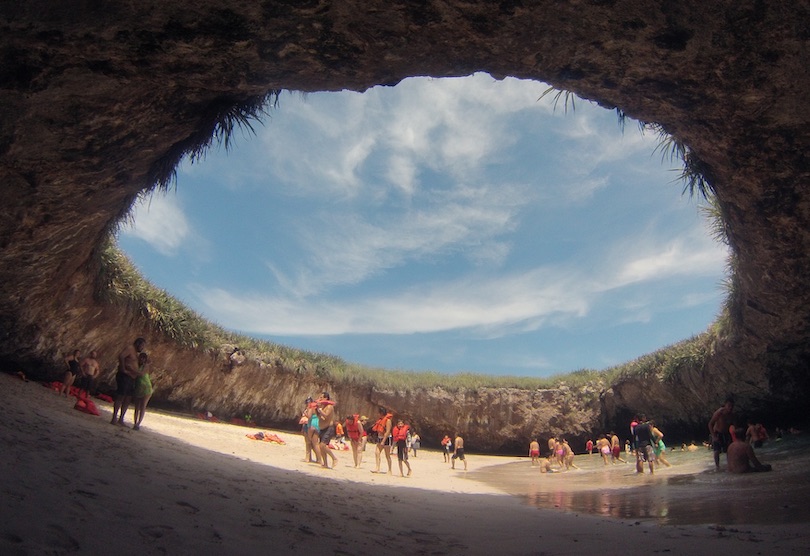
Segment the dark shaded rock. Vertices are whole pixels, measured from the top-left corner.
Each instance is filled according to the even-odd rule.
[[[471,392],[447,394],[451,420],[421,410],[429,434],[453,427],[465,427],[475,446],[506,450],[513,435],[578,430],[576,426],[603,426],[646,403],[667,409],[688,428],[720,402],[722,390],[740,392],[763,410],[778,408],[785,420],[803,414],[808,388],[810,289],[810,190],[808,180],[808,43],[810,14],[806,5],[789,1],[718,3],[689,0],[672,4],[627,1],[571,2],[446,1],[422,2],[243,2],[199,0],[192,2],[78,3],[37,0],[0,5],[0,249],[0,360],[46,375],[72,346],[97,346],[108,369],[123,344],[146,334],[165,364],[163,399],[207,407],[264,404],[268,418],[278,422],[296,417],[302,393],[316,385],[319,378],[296,381],[294,371],[243,364],[228,375],[221,372],[223,361],[177,348],[148,331],[146,322],[127,308],[107,306],[95,297],[97,274],[94,252],[140,192],[167,178],[183,154],[195,154],[217,128],[217,116],[224,108],[254,103],[276,90],[360,90],[417,75],[454,76],[480,71],[545,81],[643,121],[657,123],[688,147],[717,196],[736,258],[730,329],[716,341],[709,363],[673,384],[651,376],[644,385],[630,380],[606,387],[599,409],[583,401],[577,415],[562,408],[543,418],[525,408],[550,395],[552,407],[566,398],[562,393]],[[340,393],[349,406],[389,401],[410,411],[411,397],[345,385]]]

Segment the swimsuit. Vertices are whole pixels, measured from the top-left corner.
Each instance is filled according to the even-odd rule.
[[[78,375],[80,372],[80,366],[78,361],[74,360],[70,360],[69,362],[68,360],[68,370],[74,377]]]
[[[610,455],[611,451],[609,447],[608,446],[604,446],[601,448],[601,452],[605,455]]]
[[[532,458],[533,457],[537,457],[540,455],[540,451],[538,450],[531,450],[530,454]]]
[[[134,393],[134,397],[139,398],[144,398],[152,395],[153,391],[153,388],[149,374],[145,374],[140,376],[135,380]]]
[[[133,396],[135,387],[135,379],[129,375],[119,370],[115,376],[117,389],[116,391],[117,395],[126,397],[129,396]]]

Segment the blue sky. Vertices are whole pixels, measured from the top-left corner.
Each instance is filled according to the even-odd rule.
[[[530,376],[545,376],[585,368],[604,369],[705,331],[720,310],[727,249],[713,240],[696,201],[682,195],[678,164],[655,152],[658,138],[629,121],[622,133],[615,113],[578,99],[573,111],[543,95],[546,84],[478,75],[451,79],[411,78],[394,87],[376,87],[364,93],[285,93],[254,134],[238,133],[232,150],[213,149],[203,161],[179,167],[176,189],[144,199],[134,208],[134,223],[119,232],[119,244],[148,279],[223,327],[286,345],[337,356],[353,363],[395,369]]]

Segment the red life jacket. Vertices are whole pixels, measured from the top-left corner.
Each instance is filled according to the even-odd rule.
[[[395,441],[406,441],[409,428],[409,425],[405,424],[401,427],[397,426],[392,429],[392,434]]]
[[[352,418],[347,418],[344,426],[346,433],[349,436],[350,440],[356,441],[360,439],[362,435],[360,422],[359,419],[359,414],[355,414]]]

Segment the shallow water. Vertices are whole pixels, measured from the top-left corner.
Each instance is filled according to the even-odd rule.
[[[761,462],[773,464],[773,471],[768,473],[732,474],[725,472],[725,456],[721,454],[721,472],[715,472],[712,452],[704,448],[692,452],[670,451],[666,456],[672,467],[658,466],[653,476],[645,465],[645,475],[636,474],[634,461],[605,465],[598,454],[576,456],[574,463],[581,469],[543,474],[531,467],[529,459],[489,467],[469,474],[471,478],[524,498],[528,504],[541,508],[553,508],[572,513],[584,513],[624,519],[651,519],[663,524],[697,524],[710,523],[726,525],[753,524],[800,523],[810,522],[810,435],[803,434],[772,442],[755,451]],[[622,458],[628,459],[623,451]]]

